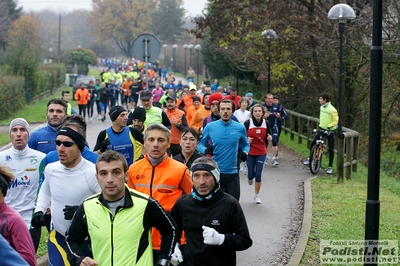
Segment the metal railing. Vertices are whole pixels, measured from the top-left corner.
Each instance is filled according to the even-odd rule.
[[[357,167],[359,156],[359,132],[353,130],[342,126],[342,134],[339,135],[335,132],[335,152],[337,155],[337,179],[339,183],[343,183],[343,178],[351,179],[351,172],[357,172]],[[318,128],[319,119],[289,110],[287,110],[288,118],[283,121],[282,129],[285,134],[290,134],[290,139],[295,140],[296,135],[299,145],[305,140],[307,141],[306,146],[310,147],[313,137],[311,130],[312,129]]]

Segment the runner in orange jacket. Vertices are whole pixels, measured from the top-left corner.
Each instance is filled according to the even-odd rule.
[[[84,83],[80,83],[80,88],[75,92],[74,97],[75,100],[78,101],[79,115],[81,115],[84,117],[86,117],[86,107],[88,103],[90,100],[90,94],[88,89],[86,88]]]

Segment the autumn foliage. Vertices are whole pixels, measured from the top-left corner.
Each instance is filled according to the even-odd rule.
[[[152,19],[151,15],[157,1],[152,0],[133,0],[129,1],[123,0],[110,0],[106,1],[100,0],[93,0],[93,8],[87,21],[91,28],[91,32],[100,41],[104,41],[112,39],[116,44],[128,57],[132,57],[132,48],[134,40],[141,34],[149,32]]]
[[[339,38],[338,21],[327,19],[328,10],[339,1],[320,1],[298,0],[289,1],[271,0],[244,0],[240,1],[220,0],[211,0],[205,16],[195,18],[196,28],[192,32],[197,38],[202,38],[205,43],[203,53],[217,54],[222,53],[237,69],[254,73],[256,77],[267,68],[268,57],[271,61],[271,78],[272,92],[281,96],[287,108],[318,117],[318,94],[326,91],[332,95],[332,101],[337,107],[338,97],[339,61]],[[361,0],[344,1],[356,11],[356,19],[347,21],[345,26],[343,60],[344,71],[343,94],[343,126],[368,131],[367,115],[370,85],[370,54],[372,34],[372,2]],[[399,128],[398,121],[400,92],[398,78],[398,66],[400,62],[397,51],[400,34],[398,23],[400,15],[400,8],[395,1],[384,2],[383,19],[384,68],[385,76],[383,82],[385,107],[393,106],[392,110],[384,107],[385,123],[392,128]],[[262,39],[261,32],[267,29],[273,29],[279,37],[269,43]],[[266,90],[266,84],[261,89]]]
[[[29,80],[39,65],[42,55],[44,47],[40,34],[40,26],[39,22],[34,15],[31,14],[27,15],[23,15],[13,23],[9,31],[7,50],[9,52],[8,63],[11,67],[14,74],[22,75]]]

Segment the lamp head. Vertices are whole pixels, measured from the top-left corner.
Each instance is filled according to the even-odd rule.
[[[336,4],[329,10],[328,14],[328,18],[331,19],[335,19],[340,21],[338,22],[345,22],[347,18],[348,19],[354,19],[356,16],[354,11],[349,5],[345,4]]]
[[[277,38],[277,35],[275,31],[271,29],[267,29],[262,32],[262,38],[267,41],[270,42],[272,40]]]

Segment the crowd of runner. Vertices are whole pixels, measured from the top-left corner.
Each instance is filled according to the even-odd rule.
[[[240,97],[236,88],[229,84],[222,86],[216,78],[212,83],[206,78],[198,88],[192,81],[184,82],[154,63],[145,66],[142,62],[126,61],[100,60],[98,64],[107,65],[94,84],[82,85],[73,96],[79,107],[79,115],[74,113],[63,90],[63,99],[52,99],[47,106],[47,125],[31,133],[26,119],[16,118],[9,124],[11,148],[0,153],[0,164],[12,168],[0,167],[0,212],[7,218],[0,218],[3,224],[9,223],[8,230],[2,229],[1,234],[29,265],[36,265],[35,255],[39,244],[42,227],[46,226],[50,234],[47,244],[49,265],[180,265],[236,265],[235,251],[244,250],[253,245],[245,218],[239,203],[240,195],[239,171],[245,172],[250,186],[254,185],[254,204],[261,204],[260,194],[263,168],[268,162],[268,153],[273,167],[278,167],[278,145],[282,122],[287,116],[286,110],[273,94],[266,94],[264,103],[258,103],[250,90]],[[96,144],[91,150],[86,141],[87,124],[93,122],[94,103],[96,103],[98,120],[111,119],[112,125],[98,133]],[[188,73],[193,74],[190,66]]]

